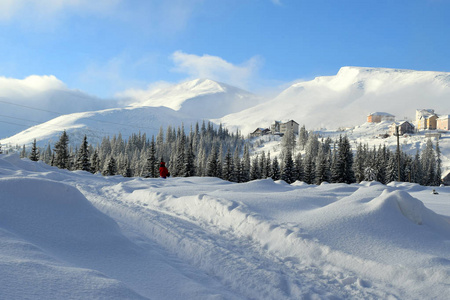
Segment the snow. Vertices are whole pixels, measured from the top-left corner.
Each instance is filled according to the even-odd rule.
[[[317,130],[321,128],[335,129],[339,127],[348,127],[365,122],[367,114],[371,112],[386,111],[400,119],[405,117],[415,118],[416,109],[423,107],[424,102],[429,107],[435,109],[437,114],[449,114],[450,110],[450,73],[425,71],[404,70],[380,68],[342,67],[335,76],[326,76],[318,77],[313,80],[295,83],[271,100],[240,112],[231,114],[217,120],[232,130],[239,128],[245,135],[251,132],[256,128],[270,125],[274,120],[287,119],[292,119],[301,125],[305,124],[308,130]]]
[[[164,106],[198,119],[206,119],[219,118],[229,114],[238,112],[256,105],[265,101],[266,99],[235,87],[222,83],[207,79],[196,79],[173,86],[151,90],[139,96],[139,99],[129,105],[133,107],[154,106]]]
[[[239,184],[203,177],[156,179],[105,177],[80,171],[72,172],[18,158],[15,154],[0,156],[0,298],[5,299],[114,299],[420,299],[446,299],[450,282],[450,187],[433,187],[439,194],[431,194],[431,188],[408,183],[392,183],[386,186],[376,182],[363,182],[359,184],[322,184],[318,186],[297,182],[291,185],[268,179]]]

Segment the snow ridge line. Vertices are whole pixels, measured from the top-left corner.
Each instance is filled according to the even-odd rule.
[[[428,280],[435,281],[446,277],[449,275],[429,268],[425,268],[421,270],[412,269],[402,266],[385,265],[377,262],[352,256],[320,244],[319,241],[307,239],[297,228],[291,229],[285,224],[273,224],[255,213],[248,213],[244,204],[207,195],[177,197],[154,194],[148,196],[160,207],[196,222],[200,222],[207,226],[212,225],[220,230],[226,230],[232,232],[239,238],[248,238],[257,243],[271,254],[283,261],[295,259],[295,268],[308,268],[320,272],[323,276],[335,278],[341,285],[348,287],[355,284],[361,288],[368,289],[369,295],[376,290],[377,283],[391,279],[390,285],[394,287],[402,286],[405,282],[417,281],[417,291],[409,291],[408,297],[417,297],[420,293],[420,287]],[[393,295],[385,294],[383,298],[393,296],[402,298],[407,295],[395,295],[400,290],[396,288],[391,291]],[[344,278],[342,274],[356,274],[362,274],[365,278],[361,278],[351,275]]]
[[[169,213],[191,221],[206,229],[222,234],[232,233],[237,239],[249,241],[262,252],[262,256],[268,257],[272,260],[283,261],[294,277],[294,281],[300,277],[313,285],[325,285],[320,288],[330,292],[335,296],[339,294],[346,298],[360,298],[369,299],[386,298],[395,295],[395,292],[387,293],[378,291],[375,284],[370,283],[366,280],[361,279],[354,275],[347,276],[342,274],[354,274],[353,269],[346,266],[355,263],[353,257],[336,251],[331,251],[328,247],[306,238],[296,229],[290,229],[282,224],[271,224],[255,213],[246,213],[246,206],[237,202],[204,194],[193,196],[176,197],[162,193],[145,190],[133,191],[129,198],[132,202],[138,199],[146,199],[145,201],[138,200],[139,203],[154,206]],[[361,260],[361,264],[373,264],[368,268],[375,267],[375,263]],[[301,292],[297,296],[306,297]],[[301,283],[304,289],[306,281]],[[199,253],[205,250],[198,248]],[[322,261],[328,261],[328,264],[323,264]],[[295,295],[291,293],[289,298]],[[325,296],[320,294],[321,299]]]

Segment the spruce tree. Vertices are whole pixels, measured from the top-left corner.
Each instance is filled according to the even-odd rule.
[[[154,137],[153,135],[151,140],[145,167],[144,170],[144,177],[149,178],[155,178],[159,177],[158,167],[158,163],[156,157],[156,147]]]
[[[230,181],[234,181],[234,165],[233,158],[229,149],[228,149],[225,156],[222,173],[222,178],[225,180]]]
[[[295,182],[296,178],[295,177],[294,163],[292,157],[292,153],[288,150],[287,150],[284,157],[283,168],[282,172],[281,173],[281,179],[290,184],[294,182]]]
[[[218,165],[218,155],[216,145],[214,145],[208,157],[206,167],[206,176],[211,177],[217,177],[218,173],[217,171],[219,166]]]
[[[69,152],[68,145],[69,139],[67,135],[65,130],[64,130],[60,137],[59,142],[55,143],[54,150],[55,154],[54,161],[54,166],[55,166],[61,169],[67,169],[69,166]]]
[[[258,156],[254,157],[251,164],[250,175],[250,180],[253,180],[260,179],[260,172],[258,160]]]
[[[107,176],[113,176],[117,174],[117,166],[116,161],[113,156],[110,156],[108,160],[105,168],[102,173],[102,175]]]
[[[183,175],[184,177],[188,177],[195,176],[195,156],[193,150],[193,143],[192,139],[191,139],[187,148],[186,146],[185,160],[184,164]]]
[[[279,165],[278,158],[275,156],[272,163],[271,173],[271,177],[274,181],[276,180],[280,180],[281,176],[280,166]]]
[[[442,181],[442,172],[441,167],[442,169],[441,162],[442,164],[441,157],[441,153],[438,139],[436,139],[436,145],[435,149],[436,155],[436,167],[435,176],[434,185],[437,186],[441,185]]]
[[[79,150],[78,151],[77,159],[75,168],[78,170],[81,170],[90,172],[91,170],[91,164],[89,158],[90,157],[89,152],[89,148],[87,140],[87,136],[85,135],[82,143]]]
[[[32,145],[31,154],[30,152],[29,158],[31,161],[35,161],[35,162],[39,160],[39,150],[36,145],[36,140],[35,138]]]

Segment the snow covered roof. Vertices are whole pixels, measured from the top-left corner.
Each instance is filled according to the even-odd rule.
[[[372,113],[371,113],[367,116],[388,116],[395,117],[394,115],[384,112],[374,112]]]
[[[442,115],[437,118],[441,119],[449,119],[450,115]]]

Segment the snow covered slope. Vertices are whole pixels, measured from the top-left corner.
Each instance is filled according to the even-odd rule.
[[[117,101],[109,100],[102,100],[96,97],[88,95],[80,91],[67,88],[64,83],[53,76],[39,76],[33,75],[22,80],[0,77],[0,139],[8,137],[20,132],[27,128],[50,120],[61,114],[68,114],[76,112],[82,112],[117,107]]]
[[[241,112],[229,115],[218,120],[231,128],[240,127],[243,133],[248,133],[259,127],[267,127],[275,120],[296,120],[300,125],[305,124],[310,130],[325,127],[332,129],[339,127],[353,126],[364,123],[368,114],[375,111],[379,111],[391,113],[401,120],[405,117],[415,118],[415,109],[432,108],[439,114],[450,114],[450,73],[374,68],[342,67],[336,76],[318,77],[311,81],[297,83],[288,88],[275,98],[267,102]]]
[[[5,146],[24,145],[29,146],[35,138],[39,146],[45,146],[49,143],[53,145],[59,138],[63,130],[66,130],[69,137],[69,144],[76,146],[80,145],[85,134],[87,135],[88,142],[93,145],[100,143],[103,137],[121,134],[126,139],[133,134],[142,133],[146,133],[149,138],[153,135],[158,135],[161,125],[165,130],[169,125],[173,127],[179,126],[184,122],[187,128],[192,124],[195,124],[196,120],[181,113],[165,107],[129,107],[127,108],[119,108],[88,112],[70,114],[61,116],[39,125],[32,127],[6,139],[0,140],[0,143]]]
[[[307,185],[303,183],[288,185],[282,181],[260,180],[239,184],[226,182],[216,178],[182,178],[156,179],[105,177],[80,171],[70,172],[27,160],[20,160],[17,155],[0,155],[0,299],[3,299],[196,299],[447,299],[450,278],[450,187],[437,187],[438,195],[431,194],[431,188],[405,183],[392,183],[387,186],[376,183]]]
[[[265,99],[235,87],[223,83],[219,83],[208,79],[198,79],[189,81],[173,86],[152,90],[147,93],[139,96],[140,100],[129,105],[134,107],[149,106],[163,106],[168,107],[186,114],[194,118],[205,119],[219,118],[231,113],[235,113],[256,105],[265,101]]]

